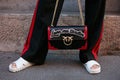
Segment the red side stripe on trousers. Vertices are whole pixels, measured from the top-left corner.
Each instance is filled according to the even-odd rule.
[[[100,35],[100,36],[95,46],[94,46],[92,50],[92,54],[94,55],[95,59],[97,59],[98,53],[99,47],[100,49],[100,44],[102,37],[103,30],[103,26],[102,24],[102,29]]]
[[[32,21],[29,32],[26,42],[24,46],[24,48],[22,52],[22,55],[26,53],[25,52],[29,49],[30,43],[30,42],[32,35],[33,31],[36,18],[36,16],[38,8],[39,0],[37,2],[37,3],[33,16]]]

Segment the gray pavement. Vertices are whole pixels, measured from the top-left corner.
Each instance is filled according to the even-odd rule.
[[[96,75],[92,75],[88,74],[88,73],[84,68],[80,62],[79,63],[78,53],[71,53],[71,55],[68,51],[66,54],[60,53],[62,54],[57,53],[53,53],[49,52],[45,63],[44,65],[34,66],[20,72],[14,73],[12,73],[8,71],[8,67],[9,63],[19,58],[20,53],[4,52],[0,52],[0,80],[120,80],[120,62],[120,56],[99,56],[99,61],[102,66],[102,71],[101,73]]]
[[[37,0],[0,0],[0,10],[4,11],[2,12],[7,12],[5,11],[10,12],[27,12],[31,11],[29,12],[33,11],[34,8]],[[119,0],[105,0],[107,1],[106,6],[106,12],[114,13],[118,12],[116,13],[120,13]],[[77,6],[77,0],[65,0],[63,8],[63,11],[68,12],[68,11],[70,12],[73,11],[71,12],[75,11],[78,11]],[[86,0],[81,0],[81,1],[84,6],[84,1]]]

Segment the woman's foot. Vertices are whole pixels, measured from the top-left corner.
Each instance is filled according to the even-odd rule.
[[[96,74],[101,72],[101,66],[100,65],[97,61],[93,60],[89,60],[91,61],[86,62],[84,65],[87,71],[92,74]]]
[[[9,65],[9,71],[12,72],[17,72],[27,68],[33,65],[33,64],[27,61],[21,57],[19,59],[13,62]]]

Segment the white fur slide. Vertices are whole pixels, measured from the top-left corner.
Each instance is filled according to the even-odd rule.
[[[21,57],[20,58],[9,65],[9,71],[13,72],[17,72],[22,70],[33,65],[33,64],[25,60]],[[14,66],[14,67],[13,68],[13,66]]]
[[[100,64],[96,61],[95,60],[91,60],[87,62],[84,64],[84,65],[87,71],[92,74],[100,73],[101,72],[101,68]],[[98,67],[95,69],[91,67],[96,66]]]

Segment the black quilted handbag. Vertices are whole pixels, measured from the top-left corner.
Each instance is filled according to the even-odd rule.
[[[51,24],[52,25],[48,27],[48,48],[51,50],[67,49],[68,49],[72,50],[70,49],[85,50],[87,47],[87,37],[88,39],[87,35],[88,33],[87,26],[84,26],[84,21],[83,17],[82,10],[80,2],[80,0],[78,0],[80,12],[80,14],[82,22],[82,26],[73,26],[75,25],[71,26],[53,26],[54,19],[55,17],[56,11],[59,1],[60,0],[57,0],[56,2],[55,11],[54,9],[53,19]]]

